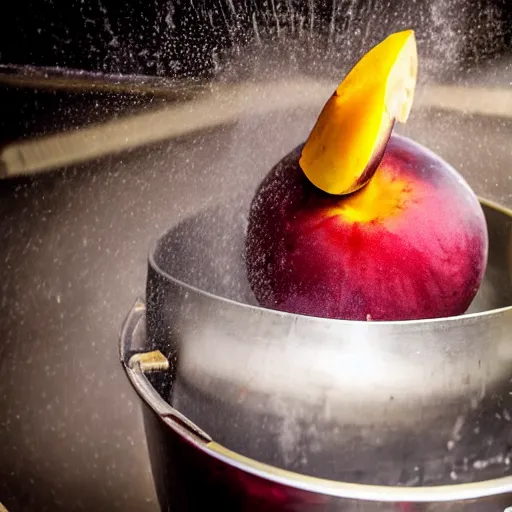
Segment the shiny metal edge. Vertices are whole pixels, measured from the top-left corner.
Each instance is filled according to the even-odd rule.
[[[505,215],[509,217],[512,221],[512,209],[510,209],[498,203],[482,197],[478,196],[478,199],[480,203]]]
[[[512,476],[480,482],[426,487],[405,487],[370,485],[336,481],[304,475],[259,462],[235,452],[217,443],[196,425],[162,399],[141,370],[139,364],[130,369],[126,357],[131,349],[134,332],[138,324],[145,319],[145,307],[141,299],[137,299],[123,325],[120,340],[121,361],[131,383],[139,395],[154,412],[163,417],[164,422],[179,435],[184,437],[198,449],[211,456],[244,472],[278,483],[308,492],[319,493],[335,497],[365,501],[396,502],[436,502],[463,501],[505,494],[512,493]]]
[[[194,441],[201,440],[204,444],[212,440],[209,435],[165,401],[151,384],[146,376],[145,371],[166,371],[169,367],[169,362],[160,351],[144,352],[134,352],[132,348],[134,335],[139,324],[145,320],[145,306],[143,300],[138,297],[123,324],[120,339],[120,359],[130,381],[137,392],[156,413],[163,417],[164,421],[179,433]],[[156,355],[157,367],[152,363]],[[146,365],[148,358],[150,362]]]
[[[120,354],[120,360],[131,383],[137,392],[157,414],[166,414],[170,406],[156,391],[150,383],[142,371],[140,364],[129,364],[137,354],[133,352],[132,345],[134,334],[139,323],[145,316],[145,306],[143,301],[139,298],[137,298],[122,326],[119,346]]]
[[[197,445],[197,447],[217,459],[246,472],[262,478],[309,492],[320,493],[341,498],[365,501],[396,502],[442,502],[463,501],[505,494],[512,493],[512,476],[485,481],[466,484],[460,484],[425,487],[404,487],[358,484],[329,480],[292,472],[259,462],[232,451],[213,441],[206,446]]]
[[[69,92],[90,93],[96,93],[100,92],[144,95],[146,94],[167,99],[192,98],[196,93],[201,92],[209,88],[209,84],[205,80],[189,79],[179,79],[139,74],[115,74],[72,68],[65,68],[50,66],[42,66],[7,64],[0,64],[0,86],[6,86],[39,90],[60,90]]]
[[[187,101],[167,102],[158,109],[141,111],[69,131],[12,141],[0,149],[1,176],[6,177],[32,174],[77,164],[165,140],[169,140],[201,130],[235,124],[241,116],[257,115],[297,108],[317,107],[331,88],[322,81],[303,79],[291,82],[284,80],[266,83],[243,83],[239,85],[217,84],[196,87]],[[247,98],[264,96],[265,102],[258,104],[247,103]]]

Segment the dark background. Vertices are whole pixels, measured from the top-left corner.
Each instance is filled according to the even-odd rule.
[[[310,0],[131,0],[124,2],[113,0],[20,0],[10,2],[0,18],[0,62],[52,66],[66,66],[90,70],[119,73],[140,73],[175,77],[192,76],[210,76],[224,55],[255,39],[255,25],[261,39],[269,38],[274,46],[282,46],[292,53],[307,53],[319,48],[315,55],[321,59],[334,51],[347,51],[344,42],[351,40],[354,47],[376,42],[390,31],[411,27],[416,29],[424,52],[440,59],[439,48],[452,38],[464,39],[461,52],[464,68],[512,49],[511,1],[505,0],[336,0],[332,1]]]

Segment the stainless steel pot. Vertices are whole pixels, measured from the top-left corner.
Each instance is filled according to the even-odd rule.
[[[147,342],[144,302],[137,300],[124,324],[121,337],[121,358],[131,382],[145,403],[145,421],[149,448],[162,511],[198,511],[211,509],[254,512],[308,511],[338,512],[509,512],[512,501],[512,476],[480,482],[428,487],[406,487],[365,485],[315,478],[259,462],[232,451],[217,442],[166,402],[156,390],[163,386],[162,375],[172,367],[160,351],[144,352]]]
[[[123,331],[122,357],[133,384],[153,411],[148,418],[150,439],[158,432],[153,459],[157,475],[165,468],[172,468],[172,476],[157,477],[164,489],[172,488],[180,510],[197,510],[202,498],[195,496],[190,480],[209,489],[210,503],[230,503],[233,491],[244,502],[229,510],[271,510],[251,502],[253,479],[267,489],[263,495],[285,494],[283,510],[401,510],[399,503],[424,502],[417,510],[479,510],[482,503],[492,503],[492,511],[512,504],[506,494],[511,488],[509,449],[510,440],[512,353],[512,213],[482,200],[490,237],[490,256],[485,281],[468,314],[456,318],[403,322],[354,322],[322,319],[282,313],[256,307],[245,277],[242,256],[246,212],[235,205],[219,205],[192,216],[162,236],[150,251],[147,287],[147,335],[140,330],[144,328],[144,304],[138,302]],[[153,367],[159,371],[149,384],[144,372]],[[229,474],[217,481],[209,472]],[[155,423],[154,412],[162,418]],[[483,497],[497,495],[489,502]]]

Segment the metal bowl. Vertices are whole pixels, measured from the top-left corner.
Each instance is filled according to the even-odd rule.
[[[486,201],[482,201],[490,238],[488,269],[480,291],[466,316],[431,320],[398,322],[356,322],[316,318],[278,312],[257,307],[248,285],[242,260],[246,210],[235,200],[232,205],[220,205],[195,214],[162,236],[150,250],[147,290],[147,322],[146,333],[135,347],[125,326],[122,358],[138,391],[166,424],[150,415],[148,436],[160,439],[155,447],[156,474],[164,467],[186,467],[186,461],[199,456],[198,466],[188,469],[199,479],[208,477],[199,468],[211,464],[254,475],[301,493],[323,496],[319,503],[280,509],[285,510],[371,510],[375,508],[349,508],[361,499],[400,503],[456,501],[505,493],[511,488],[509,451],[512,440],[510,425],[512,407],[510,378],[512,374],[512,213]],[[174,477],[160,479],[164,488],[181,486],[174,496],[193,495],[188,478],[173,472]],[[233,487],[200,481],[220,493],[209,503],[224,503],[222,495]],[[150,386],[144,372],[157,369]],[[185,439],[187,448],[171,448]],[[235,479],[243,489],[246,476]],[[216,459],[205,463],[205,454]],[[134,324],[133,312],[127,326]],[[492,503],[504,504],[503,497]],[[401,510],[378,507],[374,510]]]

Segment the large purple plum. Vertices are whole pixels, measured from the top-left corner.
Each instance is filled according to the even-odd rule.
[[[261,184],[251,205],[246,243],[246,260],[249,282],[261,306],[283,311],[321,317],[357,320],[412,320],[459,315],[466,311],[478,291],[486,266],[488,246],[486,222],[477,197],[459,174],[438,156],[407,138],[392,135],[374,175],[364,187],[352,194],[341,196],[327,194],[312,184],[299,166],[302,146],[293,151],[274,167]]]

